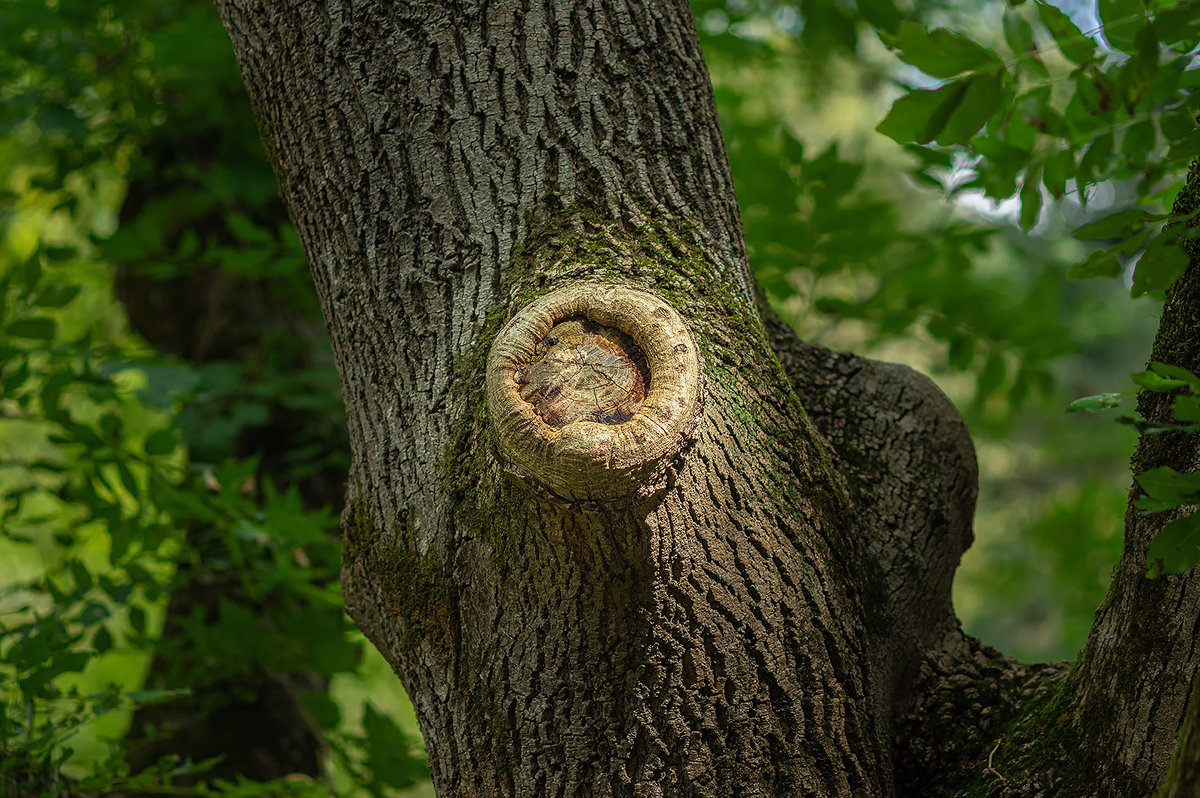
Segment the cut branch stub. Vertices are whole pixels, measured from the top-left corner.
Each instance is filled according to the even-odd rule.
[[[668,304],[648,292],[606,285],[576,284],[555,291],[530,303],[501,329],[489,352],[486,391],[489,416],[496,429],[501,456],[519,473],[564,499],[602,502],[654,490],[672,458],[681,451],[701,414],[700,361],[695,342],[682,317]]]

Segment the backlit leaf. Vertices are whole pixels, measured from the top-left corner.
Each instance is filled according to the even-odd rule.
[[[1071,402],[1066,409],[1067,414],[1080,412],[1095,413],[1110,409],[1119,405],[1121,395],[1117,393],[1106,393],[1079,398]]]
[[[1145,7],[1140,0],[1098,0],[1098,13],[1103,26],[1105,39],[1114,47],[1128,53],[1134,53],[1136,36],[1145,18]]]
[[[905,22],[900,25],[900,30],[893,44],[899,49],[901,58],[908,63],[935,77],[950,78],[969,71],[979,71],[999,68],[1003,64],[996,53],[960,35],[940,28],[928,32],[921,24],[914,22]]]
[[[1050,32],[1060,50],[1066,58],[1080,65],[1087,64],[1094,59],[1096,52],[1095,42],[1083,35],[1068,15],[1049,3],[1037,2],[1036,7],[1043,23]]]

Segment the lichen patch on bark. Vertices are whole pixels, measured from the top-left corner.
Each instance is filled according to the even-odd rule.
[[[531,364],[515,373],[519,394],[551,428],[558,429],[576,421],[589,421],[611,425],[629,421],[642,405],[649,382],[649,373],[644,353],[629,336],[617,329],[599,324],[580,315],[558,322],[535,348]]]

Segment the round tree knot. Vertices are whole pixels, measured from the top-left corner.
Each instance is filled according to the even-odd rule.
[[[555,290],[524,307],[499,331],[489,353],[486,378],[488,416],[496,431],[500,453],[511,469],[565,499],[601,502],[656,490],[666,469],[695,430],[702,412],[700,361],[694,339],[680,314],[656,295],[629,288],[582,283]]]
[[[612,327],[605,326],[583,316],[576,316],[557,323],[535,347],[533,363],[516,373],[519,394],[551,428],[557,429],[572,423],[585,420],[604,424],[618,424],[630,420],[642,405],[650,378],[645,355],[630,336]]]

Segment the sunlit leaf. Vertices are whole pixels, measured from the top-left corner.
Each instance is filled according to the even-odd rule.
[[[1082,397],[1071,402],[1066,409],[1067,414],[1080,412],[1095,413],[1110,409],[1120,404],[1121,395],[1117,393],[1107,393]]]
[[[1188,382],[1163,376],[1151,370],[1146,370],[1131,374],[1132,381],[1141,388],[1154,392],[1166,392],[1187,386]]]
[[[1155,361],[1150,364],[1150,368],[1156,373],[1173,380],[1179,381],[1190,387],[1190,389],[1200,395],[1200,376],[1187,369],[1174,365]]]

